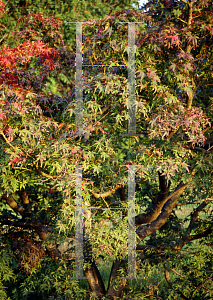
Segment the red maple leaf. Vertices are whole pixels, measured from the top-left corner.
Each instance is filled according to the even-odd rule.
[[[2,112],[0,112],[0,119],[2,120],[6,119],[6,115]]]
[[[181,44],[181,40],[180,42],[179,38],[177,34],[169,37],[171,37],[171,45],[173,45],[173,44],[177,46],[179,46]]]

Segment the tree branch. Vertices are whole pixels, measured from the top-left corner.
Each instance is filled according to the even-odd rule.
[[[178,129],[170,132],[168,137],[166,138],[169,139],[178,131],[179,127],[178,128]]]
[[[125,202],[126,200],[125,189],[123,184],[119,189],[119,191],[121,202]]]
[[[141,251],[152,248],[156,249],[156,247],[152,245],[137,245],[136,250],[138,251],[143,250]]]
[[[192,214],[190,223],[188,227],[186,232],[187,232],[189,235],[198,217],[200,212],[202,211],[204,207],[206,207],[208,203],[205,201],[203,201],[196,209],[194,213]]]
[[[126,263],[126,260],[117,260],[115,261],[114,261],[112,266],[110,275],[109,280],[108,287],[106,295],[109,295],[115,298],[115,297],[119,297],[117,298],[121,299],[123,292],[124,289],[127,283],[127,279],[117,279],[120,281],[115,283],[117,283],[117,288],[113,287],[113,284],[118,274],[119,268]]]
[[[88,239],[85,242],[86,247],[85,254],[85,261],[90,263],[90,266],[85,269],[84,273],[87,278],[88,283],[92,292],[93,292],[97,295],[95,296],[102,296],[106,294],[106,292],[104,284],[99,271],[92,257],[92,247]]]
[[[185,277],[187,276],[185,275],[183,275],[178,272],[175,270],[170,268],[170,270],[174,272],[176,274],[184,278]]]
[[[18,225],[22,225],[21,227],[30,228],[28,227],[33,228],[38,235],[41,240],[44,241],[48,236],[48,234],[51,230],[47,227],[42,224],[43,223],[37,222],[34,223],[30,222],[26,223],[22,222],[14,222],[10,223],[10,221],[6,221],[9,223],[4,225],[10,225],[19,227]],[[12,196],[5,193],[4,195],[3,193],[2,199],[5,199],[10,207],[17,213],[20,213],[23,218],[24,212],[24,211],[23,207],[19,206]],[[52,245],[48,246],[46,246],[47,250],[50,254],[52,256],[55,258],[57,258],[61,256],[61,254],[59,250]],[[24,191],[22,195],[23,198],[22,198],[25,204],[26,206],[28,201],[29,202],[27,195]]]
[[[1,134],[8,145],[15,150],[16,150],[14,146],[9,142],[3,131],[0,131],[0,135]]]
[[[23,219],[25,219],[25,217],[29,216],[29,218],[32,214],[32,211],[31,210],[29,201],[28,196],[26,192],[27,191],[23,189],[17,193],[19,194],[19,195],[23,203],[24,208]]]
[[[31,228],[31,225],[27,223],[19,221],[3,220],[1,222],[0,220],[0,224],[1,226],[5,225],[17,227],[29,229]]]
[[[176,206],[179,206],[195,204],[203,202],[204,200],[197,200],[199,201],[190,202],[180,203],[176,203],[175,207]],[[205,201],[212,201],[213,199],[213,198],[207,198]]]
[[[187,241],[189,241],[201,238],[206,236],[210,234],[211,234],[211,228],[209,228],[205,231],[202,233],[195,235],[191,236],[189,235],[199,215],[199,214],[208,203],[207,203],[205,199],[198,207],[197,207],[193,214],[192,214],[190,223],[186,231],[187,235],[187,236],[181,243],[177,243],[174,247],[174,250],[178,251],[185,245]],[[212,198],[208,198],[206,199],[210,199]]]
[[[37,166],[36,168],[37,172],[41,175],[47,178],[52,179],[60,177],[58,176],[53,176],[43,172],[44,171],[41,171]]]
[[[139,226],[136,231],[137,235],[139,236],[139,240],[143,240],[145,237],[150,235],[154,233],[165,224],[170,215],[172,211],[175,206],[176,202],[179,198],[185,189],[188,185],[188,183],[184,184],[181,182],[178,186],[175,191],[172,195],[166,197],[166,202],[168,198],[170,200],[164,205],[163,209],[157,219],[152,222],[151,224],[144,226]]]
[[[43,241],[47,239],[50,230],[49,229],[49,228],[45,226],[41,223],[39,222],[35,222],[37,223],[32,223],[32,226],[38,235],[41,240]],[[56,259],[60,257],[61,257],[61,252],[51,243],[50,245],[46,245],[46,248],[50,255]]]
[[[159,215],[164,205],[168,199],[167,197],[169,189],[169,185],[168,187],[166,183],[166,178],[164,174],[163,176],[158,172],[159,179],[160,191],[156,200],[154,203],[154,207],[148,213],[144,213],[140,214],[135,217],[135,222],[136,226],[147,223],[150,223],[156,219]]]
[[[8,34],[3,34],[5,35],[1,38],[0,43],[7,37],[8,37]]]
[[[24,208],[17,204],[17,203],[12,196],[6,193],[5,192],[2,196],[2,199],[6,200],[8,205],[12,208],[15,213],[18,214],[18,213],[22,216],[23,216]]]
[[[177,19],[186,24],[187,24],[187,22],[178,17],[177,18]]]
[[[147,194],[152,201],[153,204],[155,201],[155,200],[150,193],[147,193]]]
[[[189,8],[188,15],[187,26],[190,26],[192,22],[192,18],[193,8],[193,1],[187,1],[188,6]],[[187,50],[186,52],[188,52]],[[187,46],[188,48],[188,45]]]
[[[200,284],[192,293],[191,295],[191,299],[192,299],[197,290],[204,286],[208,281],[213,280],[213,276],[211,276],[211,277],[207,279],[204,283]]]
[[[194,235],[189,236],[187,239],[189,241],[190,241],[202,238],[203,237],[205,237],[212,233],[212,229],[210,226],[209,228],[204,231],[204,232]]]
[[[88,189],[97,199],[103,197],[101,198],[105,198],[107,197],[116,191],[120,186],[121,185],[124,183],[122,182],[118,184],[116,184],[115,188],[112,189],[108,191],[101,194],[99,194],[90,189]]]
[[[97,267],[93,261],[91,261],[91,266],[84,271],[86,277],[90,287],[91,291],[95,293],[97,297],[98,296],[102,296],[105,295],[106,292],[105,289],[100,273]]]
[[[168,283],[171,287],[172,289],[173,287],[172,282],[169,275],[169,272],[166,266],[164,264],[165,272],[165,278]],[[182,296],[183,299],[188,300],[189,300],[189,298],[185,296],[182,292],[176,289],[175,290],[178,294]]]

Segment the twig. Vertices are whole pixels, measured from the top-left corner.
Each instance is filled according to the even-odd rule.
[[[186,24],[188,23],[180,18],[177,18],[177,19]]]
[[[5,34],[0,41],[0,43],[9,35],[7,34]]]
[[[157,248],[155,246],[151,245],[137,245],[136,250],[138,251],[152,248]]]
[[[10,143],[3,132],[2,130],[0,133],[4,138],[7,144],[11,146],[14,150],[16,150],[14,146]]]
[[[169,269],[178,275],[182,277],[186,277],[186,275],[183,275],[179,273],[175,270],[173,269]]]
[[[201,284],[193,291],[191,295],[191,299],[192,299],[194,295],[197,290],[204,286],[205,283],[213,279],[213,276],[210,277],[210,278],[205,281],[205,282]]]
[[[97,193],[90,189],[88,189],[97,199],[102,197],[103,198],[107,197],[111,194],[115,192],[123,182],[120,183],[115,186],[116,187],[108,191],[101,194],[97,194]]]
[[[168,283],[171,287],[172,289],[173,287],[172,282],[169,275],[169,272],[166,266],[164,264],[165,272],[165,278]],[[176,289],[175,288],[175,292],[176,292],[180,295],[181,295],[183,299],[188,300],[189,300],[189,298],[185,296],[182,292]]]
[[[194,202],[190,202],[186,203],[188,202],[184,203],[177,203],[176,206],[180,206],[184,205],[195,204],[200,203],[204,201],[203,199],[201,200],[199,200]],[[206,201],[212,201],[213,199],[213,198],[208,198],[204,200]]]

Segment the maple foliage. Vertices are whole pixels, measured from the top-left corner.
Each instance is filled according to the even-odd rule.
[[[75,236],[75,219],[76,165],[82,165],[83,170],[82,185],[85,246],[84,274],[88,279],[90,290],[98,297],[105,296],[129,299],[136,295],[155,299],[156,293],[163,299],[180,296],[186,299],[201,299],[206,293],[204,286],[211,278],[212,217],[210,207],[212,199],[212,80],[212,30],[213,26],[211,1],[168,1],[162,2],[150,1],[146,6],[147,11],[125,10],[98,21],[92,20],[83,26],[83,60],[89,64],[111,65],[111,68],[84,69],[84,81],[83,136],[78,136],[75,125],[75,53],[64,44],[59,19],[33,13],[17,20],[23,30],[15,30],[16,43],[13,47],[3,46],[0,50],[0,107],[1,163],[0,193],[3,205],[1,225],[6,232],[4,238],[13,237],[14,228],[21,228],[30,238],[16,237],[20,244],[25,241],[23,252],[27,252],[27,262],[17,251],[17,245],[12,245],[22,271],[28,278],[19,286],[23,297],[31,297],[33,293],[45,300],[50,294],[48,287],[58,299],[64,297],[88,299],[87,291],[77,283],[70,284],[65,277],[74,273],[73,257],[61,252],[57,246],[67,238]],[[160,267],[166,285],[162,287],[155,284],[157,293],[151,287],[138,285],[131,287],[126,279],[120,280],[122,273],[121,266],[126,267],[128,231],[128,215],[119,211],[110,211],[110,207],[128,208],[128,169],[132,165],[136,165],[136,214],[135,221],[137,237],[137,266],[140,277],[145,275],[148,268]],[[116,65],[128,64],[128,22],[142,22],[136,26],[136,54],[135,91],[137,111],[137,136],[122,135],[127,132],[128,110],[128,79],[127,69],[112,69]],[[106,290],[97,267],[100,256],[113,261],[109,283]],[[29,249],[36,237],[30,237],[29,228],[37,235],[42,243],[36,243],[35,262],[42,258],[48,266],[43,267],[32,263]],[[176,268],[187,275],[184,280],[169,280],[169,270]],[[176,216],[178,208],[192,203],[191,214],[181,219]],[[55,267],[53,274],[64,273],[59,283],[65,287],[59,288],[54,278],[48,279],[52,263]],[[92,246],[92,259],[86,257]],[[195,253],[196,258],[186,263],[191,257]],[[92,214],[88,207],[97,209]],[[49,261],[48,255],[54,258],[53,263]],[[209,285],[209,298],[213,288]],[[206,216],[198,218],[201,212]],[[2,3],[1,13],[5,13]],[[47,251],[40,250],[43,245]],[[118,290],[113,284],[117,282]],[[99,211],[103,206],[106,210]]]

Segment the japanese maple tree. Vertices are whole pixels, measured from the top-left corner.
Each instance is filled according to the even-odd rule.
[[[4,298],[19,299],[47,298],[53,296],[57,299],[88,299],[94,297],[124,298],[143,297],[166,299],[212,299],[212,228],[212,100],[213,96],[212,83],[212,34],[213,22],[211,1],[170,1],[164,2],[150,1],[146,6],[146,12],[133,10],[118,12],[98,21],[93,20],[83,25],[84,39],[83,58],[91,64],[118,65],[128,65],[128,22],[141,22],[136,25],[136,73],[137,136],[123,136],[127,131],[128,110],[127,68],[119,69],[102,68],[84,69],[84,138],[77,135],[75,125],[75,51],[71,52],[64,42],[60,20],[33,13],[19,20],[23,25],[23,30],[14,32],[18,44],[13,48],[2,46],[0,53],[0,63],[1,105],[0,109],[1,159],[0,195],[2,200],[1,221],[2,265],[8,276],[1,274],[1,291]],[[88,279],[91,296],[87,288],[73,279],[75,269],[74,262],[76,165],[82,165],[83,171],[82,183],[84,215],[84,274]],[[118,210],[128,207],[128,167],[135,164],[136,176],[136,214],[135,221],[137,237],[137,275],[140,279],[131,281],[126,278],[128,234],[128,210]],[[48,90],[49,74],[55,74],[55,94]],[[104,268],[108,265],[110,274],[107,287],[103,278]],[[181,207],[190,207],[189,215],[180,216]],[[12,289],[12,278],[17,278],[17,285]],[[9,261],[9,253],[14,259],[14,263]],[[150,283],[148,274],[155,277]],[[61,246],[68,242],[66,249]],[[170,279],[171,271],[175,275]]]

